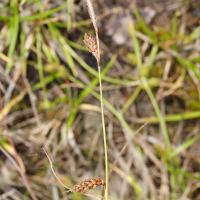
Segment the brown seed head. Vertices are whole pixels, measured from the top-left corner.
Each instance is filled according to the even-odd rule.
[[[83,182],[79,184],[75,185],[74,190],[73,188],[72,192],[77,193],[84,193],[90,190],[95,188],[96,187],[101,185],[104,189],[106,186],[106,185],[104,181],[102,179],[98,178],[93,178],[95,179],[90,179]]]
[[[87,49],[91,50],[90,51],[98,61],[98,52],[97,45],[95,40],[92,36],[85,33],[84,40],[83,40]]]

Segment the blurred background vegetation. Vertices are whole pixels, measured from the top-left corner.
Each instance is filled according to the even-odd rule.
[[[165,199],[182,200],[200,200],[200,175],[199,171],[200,157],[200,23],[200,0],[97,0],[93,3],[97,18],[99,30],[105,118],[108,143],[109,170],[114,169],[109,178],[109,199],[128,200],[138,199],[151,200]],[[61,199],[66,200],[97,199],[78,194],[65,192],[65,188],[56,180],[49,166],[49,161],[41,148],[44,147],[52,160],[57,175],[62,182],[69,187],[73,188],[75,184],[91,178],[98,177],[105,178],[104,169],[104,154],[99,95],[98,76],[96,60],[83,45],[83,40],[85,32],[95,35],[84,0],[0,0],[0,7],[0,188],[0,199],[31,199],[38,200]],[[102,187],[87,192],[98,196],[102,196]],[[140,132],[136,133],[140,126],[147,123]]]

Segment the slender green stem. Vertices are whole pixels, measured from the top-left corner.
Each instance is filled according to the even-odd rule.
[[[108,163],[107,148],[106,134],[105,127],[104,113],[103,102],[102,88],[101,75],[101,70],[100,66],[98,66],[99,78],[100,91],[101,107],[102,122],[103,132],[104,143],[105,157],[105,168],[106,184],[105,195],[105,199],[108,200]]]
[[[38,67],[38,71],[41,84],[42,82],[42,87],[44,98],[44,102],[46,109],[49,105],[49,100],[48,102],[47,92],[46,85],[43,72],[43,67],[41,53],[37,53],[37,59]],[[36,45],[38,52],[42,52],[41,51],[42,40],[39,27],[37,27],[36,30],[36,38],[37,40]]]
[[[169,154],[171,152],[171,148],[169,136],[166,124],[164,119],[159,108],[159,107],[153,94],[145,77],[141,77],[141,80],[143,84],[150,99],[156,113],[162,129],[164,138],[165,139],[166,147]]]
[[[142,87],[138,86],[131,97],[129,99],[125,104],[122,109],[122,111],[121,109],[122,113],[125,113],[126,111],[135,100],[139,94],[141,90],[141,88]]]

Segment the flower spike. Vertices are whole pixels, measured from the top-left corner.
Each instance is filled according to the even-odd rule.
[[[74,193],[84,193],[92,189],[96,188],[96,187],[101,185],[104,189],[106,186],[106,185],[103,179],[98,178],[94,178],[94,179],[85,180],[85,181],[79,184],[75,185],[75,186],[73,190]]]
[[[94,38],[90,35],[86,33],[85,32],[84,40],[83,40],[87,49],[91,50],[90,51],[97,60],[98,60],[98,50],[96,42]]]

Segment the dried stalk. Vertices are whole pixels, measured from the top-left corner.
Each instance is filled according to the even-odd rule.
[[[105,187],[105,182],[101,179],[96,178],[96,179],[87,180],[80,184],[75,185],[74,189],[68,187],[62,183],[56,174],[53,168],[53,165],[51,160],[44,148],[42,148],[46,155],[50,163],[50,166],[53,173],[56,178],[62,186],[68,189],[67,193],[68,192],[70,192],[79,193],[86,196],[98,198],[104,199],[106,198],[94,195],[83,193],[98,186],[99,185],[103,185],[101,186]],[[89,181],[93,180],[92,181],[92,182]],[[86,188],[87,186],[87,190]]]
[[[50,163],[50,166],[53,173],[56,178],[60,183],[62,186],[66,188],[70,191],[74,190],[64,185],[57,176],[55,172],[54,173],[53,165],[50,158],[44,148],[41,149],[45,152],[45,153]]]

